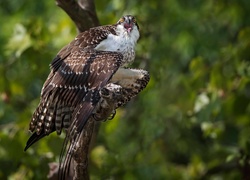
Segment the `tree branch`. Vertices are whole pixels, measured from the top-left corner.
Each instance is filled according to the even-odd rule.
[[[78,143],[79,143],[79,145],[74,153],[75,154],[73,158],[74,174],[74,180],[80,180],[82,179],[87,180],[89,179],[88,168],[88,160],[89,148],[93,131],[94,127],[94,119],[92,118],[90,118],[84,128],[84,131],[81,132],[81,137]]]
[[[77,0],[79,1],[73,0],[56,0],[56,2],[57,6],[61,7],[69,16],[75,24],[77,28],[78,32],[82,32],[92,27],[94,27],[100,25],[95,9],[95,5],[93,0]]]

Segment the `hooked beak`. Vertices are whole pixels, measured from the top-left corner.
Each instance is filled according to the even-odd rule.
[[[125,22],[124,27],[127,31],[129,34],[133,29],[133,23],[126,23]]]

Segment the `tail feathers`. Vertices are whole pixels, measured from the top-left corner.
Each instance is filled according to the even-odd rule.
[[[42,132],[38,135],[35,131],[30,138],[28,140],[26,144],[26,148],[25,146],[24,151],[25,151],[32,145],[39,140],[45,136],[47,135],[43,132]]]
[[[53,132],[56,131],[58,135],[60,135],[63,128],[67,129],[69,127],[72,114],[73,110],[73,108],[66,105],[62,105],[58,102],[59,106],[46,102],[48,103],[40,103],[39,106],[34,113],[30,124],[30,128],[29,130],[33,133],[29,139],[28,140],[25,149],[25,151],[33,144],[45,136],[48,135]]]
[[[91,104],[85,101],[84,102],[80,104],[76,107],[74,112],[72,116],[72,121],[68,130],[61,152],[59,163],[59,179],[68,179],[66,178],[70,170],[71,162],[75,152],[79,148],[77,145],[81,136],[81,133],[89,118],[90,118],[95,107],[96,106]],[[90,93],[86,96],[91,96],[92,94]]]
[[[60,135],[63,128],[67,129],[70,125],[70,122],[74,108],[74,107],[69,106],[64,104],[59,101],[57,104],[53,103],[45,102],[47,103],[40,103],[39,106],[34,113],[30,123],[30,128],[28,129],[32,132],[36,131],[39,135],[44,129],[45,133],[45,134],[49,134],[55,130],[56,130],[58,135]]]
[[[54,107],[48,102],[41,102],[34,113],[31,120],[30,125],[30,131],[32,132],[36,131],[38,135],[39,134],[41,133],[44,128],[46,133],[50,132],[52,120],[53,120],[54,111]]]

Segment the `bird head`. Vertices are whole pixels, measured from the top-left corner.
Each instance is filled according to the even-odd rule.
[[[130,15],[126,15],[122,17],[122,19],[121,17],[117,23],[118,28],[126,30],[124,31],[128,33],[126,34],[129,34],[133,32],[134,31],[138,31],[139,29],[139,27],[135,18],[136,17],[134,17]]]

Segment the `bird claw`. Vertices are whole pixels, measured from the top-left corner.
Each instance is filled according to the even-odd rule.
[[[110,92],[107,88],[102,88],[100,91],[100,96],[103,98],[108,98],[109,97],[111,93]]]
[[[112,84],[114,83],[110,83],[101,89],[99,93],[101,98],[98,105],[97,106],[95,111],[93,114],[93,118],[97,121],[104,121],[113,119],[116,113],[116,110],[115,112],[117,102],[118,102],[122,95],[122,88],[120,85]]]

